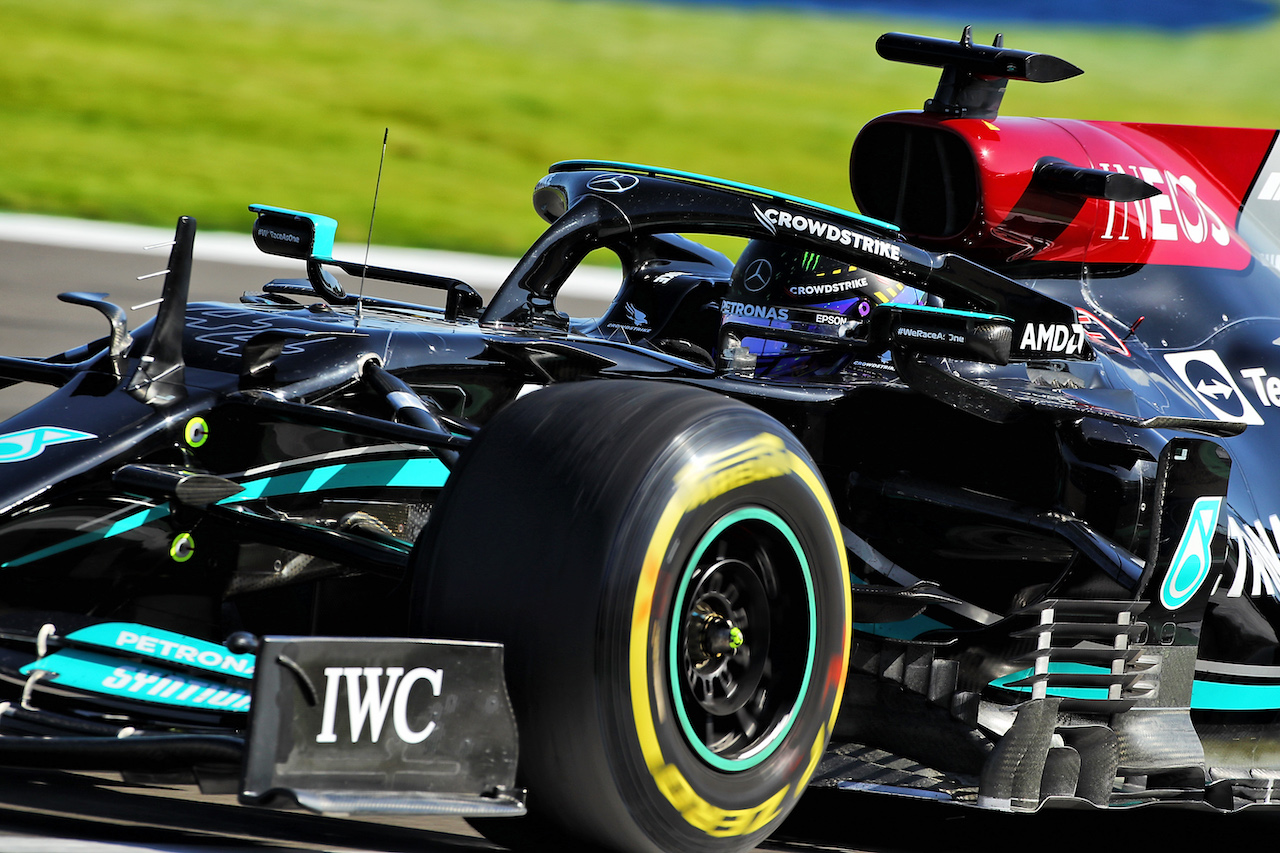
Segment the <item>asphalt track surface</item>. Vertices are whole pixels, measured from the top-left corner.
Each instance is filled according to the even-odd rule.
[[[462,819],[434,817],[349,819],[238,806],[230,795],[203,796],[179,786],[127,784],[106,774],[81,775],[46,771],[6,770],[0,777],[0,850],[4,853],[300,853],[319,850],[334,853],[482,853],[504,849],[482,839]],[[1052,810],[1033,815],[992,813],[941,803],[826,790],[809,792],[776,835],[756,848],[756,853],[1075,853],[1140,845],[1146,850],[1194,850],[1216,836],[1233,850],[1270,845],[1280,821],[1280,815],[1256,809],[1232,815],[1148,807],[1134,811]],[[578,853],[580,848],[566,841],[564,853]]]
[[[443,817],[349,819],[238,806],[231,795],[202,796],[188,786],[125,783],[113,774],[75,774],[44,770],[0,769],[0,853],[280,853],[284,851],[355,851],[363,853],[467,853],[501,849],[481,839],[462,819]],[[1032,816],[987,813],[951,805],[836,791],[809,793],[780,832],[757,850],[775,853],[859,851],[980,851],[984,853],[1073,851],[1139,843],[1146,849],[1186,850],[1213,833],[1239,848],[1270,842],[1280,825],[1280,814],[1255,810],[1230,816],[1159,808],[1104,813],[1093,810],[1051,811]],[[132,308],[159,295],[159,279],[136,279],[165,266],[166,247],[143,253],[137,247],[163,241],[164,232],[24,218],[19,222],[0,214],[0,355],[44,356],[60,352],[106,334],[106,321],[91,309],[58,303],[56,293],[67,291],[106,292],[129,312],[130,326],[136,328],[155,308]],[[256,289],[273,278],[301,275],[298,264],[255,255],[246,237],[198,236],[191,298],[235,302],[242,291]],[[453,276],[472,282],[488,297],[514,261],[375,249],[370,262]],[[598,316],[611,296],[611,273],[597,271],[579,281],[561,307],[578,316]],[[37,401],[46,389],[22,387],[0,390],[0,418]],[[362,258],[363,247],[345,247],[340,257]],[[411,300],[418,296],[401,290],[383,295]]]

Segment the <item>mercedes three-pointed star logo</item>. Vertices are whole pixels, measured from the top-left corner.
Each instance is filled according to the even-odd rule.
[[[635,187],[639,181],[635,175],[612,173],[597,175],[588,182],[588,188],[596,191],[610,193],[623,193]]]
[[[750,292],[758,292],[767,286],[772,278],[772,268],[770,262],[764,258],[758,258],[750,263],[746,269],[743,278],[743,287]]]

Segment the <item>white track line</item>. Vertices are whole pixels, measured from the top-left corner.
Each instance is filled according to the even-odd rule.
[[[0,212],[0,241],[4,241],[142,255],[146,246],[170,242],[174,231],[163,228],[28,214]],[[456,252],[375,245],[369,250],[369,264],[428,273],[459,279],[482,289],[491,290],[500,285],[515,264],[517,259]],[[261,253],[254,245],[246,224],[245,233],[198,231],[194,248],[195,260],[262,267],[300,270],[300,261]],[[574,273],[570,285],[576,295],[609,300],[619,288],[618,271],[584,266]],[[366,248],[361,244],[337,243],[334,248],[335,257],[363,262]],[[150,254],[163,258],[165,249],[154,249]]]

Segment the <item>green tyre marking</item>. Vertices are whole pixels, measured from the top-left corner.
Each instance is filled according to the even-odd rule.
[[[787,523],[775,513],[762,507],[748,507],[735,510],[718,520],[702,537],[689,558],[680,581],[670,622],[668,647],[669,669],[672,698],[684,737],[696,753],[711,766],[724,771],[743,771],[759,765],[767,759],[783,741],[796,718],[796,708],[804,701],[812,675],[817,645],[816,606],[814,586],[809,565],[801,545]],[[680,667],[681,645],[679,641],[687,593],[696,568],[706,551],[719,536],[734,525],[749,521],[758,521],[769,525],[782,535],[790,547],[803,576],[806,594],[808,639],[804,675],[784,723],[768,734],[767,742],[755,746],[743,757],[735,759],[726,758],[710,750],[693,728],[683,702],[684,685]],[[749,626],[745,634],[748,639],[752,634]]]

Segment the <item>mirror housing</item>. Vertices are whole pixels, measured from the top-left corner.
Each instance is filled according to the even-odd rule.
[[[946,356],[996,365],[1009,364],[1013,338],[1013,319],[999,315],[913,305],[886,303],[874,308],[870,320],[870,340],[885,342],[892,349],[931,355]]]
[[[249,206],[249,210],[257,214],[252,230],[253,240],[258,249],[264,253],[303,260],[332,260],[333,248],[337,224],[336,220],[325,216],[265,205],[255,204]]]

